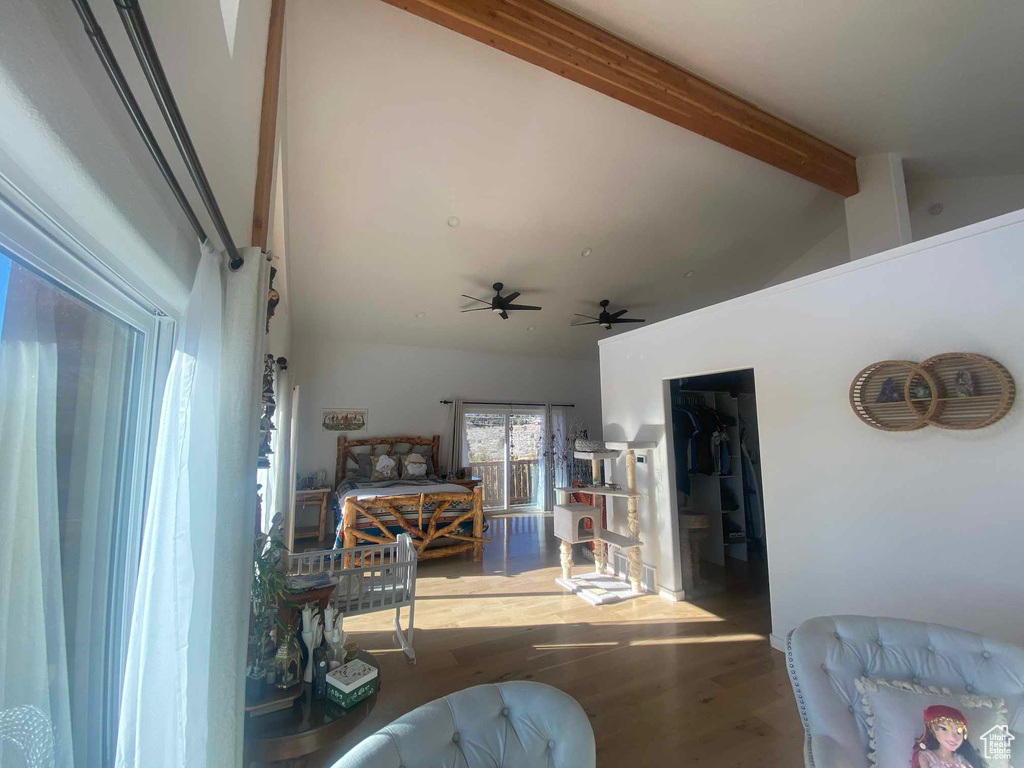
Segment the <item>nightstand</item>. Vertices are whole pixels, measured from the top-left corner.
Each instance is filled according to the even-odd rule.
[[[323,545],[325,541],[330,496],[332,492],[332,488],[318,488],[316,489],[300,490],[296,491],[296,511],[307,506],[319,506],[319,518],[317,527],[307,528],[295,528],[294,535],[294,540],[316,538],[319,544]]]
[[[481,478],[477,477],[470,477],[472,478],[455,479],[457,478],[446,479],[445,482],[462,486],[471,490],[477,488],[481,483]]]

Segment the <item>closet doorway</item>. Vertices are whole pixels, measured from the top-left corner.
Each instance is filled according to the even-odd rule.
[[[679,520],[683,585],[688,600],[727,590],[763,599],[767,609],[769,604],[767,556],[754,370],[742,370],[677,379],[670,382],[677,510]]]

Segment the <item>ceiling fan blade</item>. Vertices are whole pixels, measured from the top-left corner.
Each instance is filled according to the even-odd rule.
[[[505,303],[504,308],[506,310],[540,310],[543,308],[539,306],[521,305],[517,305]]]
[[[483,300],[474,297],[463,294],[462,293],[462,297],[476,301],[480,303],[491,305],[489,304],[492,302]]]
[[[570,324],[572,328],[573,327],[583,326],[595,324],[601,324],[596,320],[593,321],[581,322],[573,322]]]
[[[627,309],[623,309],[611,314],[611,317],[613,320],[620,317],[628,312],[628,310]]]
[[[499,313],[500,317],[505,320],[509,319],[509,317],[507,313],[503,308]]]
[[[467,312],[480,311],[489,311],[491,307],[481,307],[477,308],[464,309],[460,311],[463,313]]]
[[[512,302],[521,295],[518,291],[510,294],[504,297],[502,297],[504,302],[508,304]]]
[[[646,321],[644,319],[634,318],[613,318],[610,322],[614,324],[625,323],[642,323]]]
[[[598,318],[591,316],[585,315],[578,313],[573,313],[578,317],[582,317],[587,318],[596,322],[598,321]]]

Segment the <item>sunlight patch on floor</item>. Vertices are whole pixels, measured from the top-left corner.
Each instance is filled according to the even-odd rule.
[[[728,634],[730,635],[695,636],[656,638],[630,641],[629,646],[677,645],[717,643],[762,642],[767,640],[766,635],[754,634]]]

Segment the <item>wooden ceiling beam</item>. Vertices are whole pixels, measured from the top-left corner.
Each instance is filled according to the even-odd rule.
[[[285,0],[272,0],[270,15],[261,111],[252,229],[252,245],[257,246],[263,251],[267,251],[276,140],[276,136],[283,42],[283,34],[285,10]]]
[[[543,0],[382,0],[387,3],[562,76],[844,196],[858,193],[855,157],[771,115],[707,81]]]

